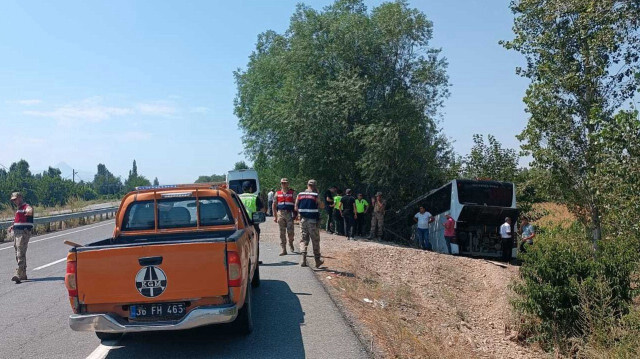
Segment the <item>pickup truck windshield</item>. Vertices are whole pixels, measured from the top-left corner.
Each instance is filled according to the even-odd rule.
[[[198,223],[198,213],[199,213],[200,226],[210,226],[232,224],[233,220],[228,206],[225,200],[217,197],[208,197],[197,200],[194,198],[176,198],[157,200],[157,207],[158,229],[196,227]],[[150,230],[155,229],[155,220],[154,201],[141,201],[132,204],[127,209],[122,229],[125,231],[146,230]],[[201,207],[198,212],[198,205]]]

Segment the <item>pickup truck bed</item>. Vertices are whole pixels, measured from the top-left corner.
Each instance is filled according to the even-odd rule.
[[[70,318],[71,329],[81,331],[95,331],[101,339],[112,339],[114,335],[129,332],[188,329],[199,326],[237,321],[241,332],[250,332],[252,327],[250,310],[251,284],[257,285],[259,280],[257,253],[257,241],[253,226],[240,202],[235,200],[235,193],[223,188],[202,189],[193,185],[198,190],[187,192],[180,187],[180,201],[173,203],[171,211],[165,209],[165,213],[191,214],[199,217],[176,229],[162,228],[155,222],[160,217],[157,203],[170,203],[160,201],[163,197],[172,198],[177,194],[175,189],[130,194],[125,197],[118,212],[114,237],[73,248],[68,255],[66,282],[74,314]],[[218,201],[225,204],[224,223],[218,226],[203,226],[207,219],[202,217],[206,212],[200,208],[205,201]],[[122,231],[136,215],[144,214],[146,222],[139,220],[133,225],[153,225],[153,229]],[[140,208],[130,210],[134,205]]]

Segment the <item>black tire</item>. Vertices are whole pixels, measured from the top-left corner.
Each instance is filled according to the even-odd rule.
[[[260,286],[260,267],[259,263],[256,267],[251,283],[252,288],[256,288]]]
[[[246,295],[243,307],[239,311],[238,315],[233,323],[233,331],[238,334],[243,335],[247,335],[251,333],[253,329],[252,308],[252,285],[247,285]]]
[[[95,332],[96,336],[102,341],[114,341],[118,340],[122,337],[123,333],[117,333],[99,332]]]

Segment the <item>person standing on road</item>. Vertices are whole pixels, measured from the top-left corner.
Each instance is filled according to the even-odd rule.
[[[357,211],[355,203],[355,198],[350,194],[352,193],[351,189],[346,189],[346,195],[341,198],[341,202],[342,214],[344,222],[344,233],[348,240],[355,240],[354,235],[355,226],[355,222],[357,217]]]
[[[335,229],[333,225],[334,201],[334,197],[337,190],[337,186],[332,186],[324,192],[323,198],[324,202],[324,208],[326,212],[327,216],[326,231],[329,233],[334,233]]]
[[[424,206],[419,206],[419,212],[414,215],[414,220],[417,224],[417,229],[416,234],[420,248],[424,250],[432,250],[432,247],[429,241],[429,223],[435,221],[430,212],[427,212]]]
[[[245,181],[242,185],[243,193],[239,195],[247,213],[249,220],[252,220],[253,213],[260,211],[263,211],[263,203],[259,196],[255,194],[251,186],[251,182]],[[260,237],[260,229],[259,224],[255,223],[253,224],[257,236],[258,242]]]
[[[507,262],[511,262],[513,242],[512,237],[512,232],[511,219],[508,217],[505,218],[505,223],[501,225],[500,230],[500,235],[502,239],[502,257],[503,261]]]
[[[449,213],[445,214],[446,218],[446,219],[443,225],[444,227],[444,236],[448,251],[449,254],[452,254],[451,247],[451,242],[456,240],[455,239],[455,226],[456,222]]]
[[[278,223],[280,231],[280,235],[282,251],[279,256],[287,255],[287,250],[286,246],[288,237],[289,248],[292,253],[295,251],[293,246],[294,236],[294,218],[293,213],[295,208],[294,197],[294,191],[289,188],[288,178],[282,178],[280,182],[281,184],[281,190],[278,190],[275,195],[275,200],[272,206],[272,209],[274,213],[274,222]]]
[[[274,199],[275,192],[274,189],[271,189],[269,193],[268,191],[267,197],[268,201],[268,210],[267,215],[269,216],[273,216],[273,212],[272,208]]]
[[[13,238],[17,264],[16,274],[10,279],[18,284],[27,279],[26,271],[27,267],[26,258],[26,254],[33,227],[33,208],[23,200],[23,195],[19,192],[13,192],[10,198],[11,202],[17,207],[13,225],[8,228],[8,232]]]
[[[321,259],[320,246],[320,236],[319,232],[320,222],[320,211],[324,206],[323,201],[319,199],[316,180],[312,179],[308,181],[306,191],[299,193],[296,199],[295,208],[301,218],[300,224],[301,228],[301,239],[300,244],[301,260],[300,264],[303,268],[307,266],[306,258],[308,245],[311,239],[314,255],[316,268],[318,268],[325,262]]]
[[[521,240],[519,248],[521,252],[525,253],[527,251],[525,244],[533,245],[533,239],[536,235],[534,226],[529,223],[528,218],[524,217],[522,218],[521,235]]]
[[[373,207],[372,219],[371,222],[370,239],[382,239],[384,232],[384,216],[386,208],[386,200],[384,200],[382,196],[382,192],[377,192],[375,197],[371,199],[371,204]]]
[[[364,199],[362,193],[358,193],[356,201],[355,200],[357,218],[356,219],[356,232],[355,230],[357,236],[364,236],[364,231],[365,217],[367,212],[369,208],[369,204],[366,199]]]
[[[340,235],[344,235],[344,229],[342,213],[342,208],[341,201],[343,193],[341,189],[337,189],[337,194],[333,197],[334,203],[333,213],[334,225],[334,230],[336,234]]]

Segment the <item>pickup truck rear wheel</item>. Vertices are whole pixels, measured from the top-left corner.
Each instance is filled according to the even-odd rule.
[[[255,269],[253,277],[251,282],[251,286],[255,288],[260,286],[260,268],[259,264],[258,264]]]
[[[99,332],[95,332],[96,336],[102,341],[115,341],[121,338],[122,337],[122,333],[117,333]]]
[[[252,308],[252,285],[247,285],[245,299],[243,307],[240,309],[238,315],[233,323],[233,329],[237,334],[247,335],[251,333],[253,329]]]

